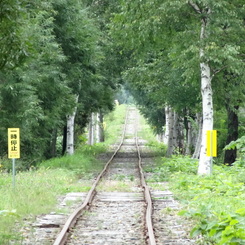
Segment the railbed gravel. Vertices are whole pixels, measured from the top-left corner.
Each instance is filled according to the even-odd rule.
[[[135,176],[133,180],[125,179],[123,180],[132,185],[127,193],[122,191],[120,192],[112,192],[106,191],[106,183],[103,184],[105,188],[96,198],[93,202],[91,209],[86,212],[82,219],[78,219],[76,229],[73,229],[67,244],[70,245],[127,245],[146,245],[145,240],[143,214],[145,208],[142,195],[138,186],[139,179],[134,170],[128,166],[133,165],[136,158],[134,150],[132,146],[134,139],[128,139],[130,134],[132,135],[135,127],[131,126],[127,131],[126,145],[122,150],[115,162],[115,166],[108,172],[108,183],[111,181],[116,182],[115,175],[126,175]],[[190,229],[190,225],[184,218],[177,215],[178,210],[181,208],[180,204],[175,200],[173,195],[168,189],[167,183],[162,182],[157,184],[162,188],[151,188],[152,195],[154,199],[153,203],[154,209],[153,217],[154,227],[157,245],[185,245],[198,244],[198,240],[190,239],[188,235]],[[23,234],[23,240],[21,245],[52,245],[55,235],[62,228],[46,228],[38,227],[38,222],[40,225],[40,220],[45,220],[45,215],[40,215],[35,222],[28,221],[24,227],[20,230]],[[144,145],[146,141],[140,140],[144,168],[154,167],[154,154]],[[70,198],[66,196],[59,199],[59,207],[67,207],[70,213],[78,206],[77,202],[70,206],[66,206],[66,202]],[[54,212],[49,215],[58,218],[55,220],[61,224],[67,215],[62,214],[59,218],[59,213]],[[129,117],[131,125],[134,122],[138,112],[131,110]],[[145,173],[146,178],[151,178],[151,173]],[[80,199],[84,198],[82,194]],[[112,146],[113,150],[116,145]],[[103,158],[107,158],[106,154]]]

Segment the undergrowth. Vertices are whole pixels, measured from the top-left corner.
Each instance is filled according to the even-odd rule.
[[[99,143],[92,146],[86,145],[83,140],[76,150],[74,155],[70,156],[65,156],[48,160],[38,164],[34,167],[30,167],[28,171],[20,171],[19,165],[20,161],[16,161],[17,172],[15,190],[12,185],[12,174],[8,172],[1,162],[0,167],[0,245],[15,244],[22,244],[22,235],[15,230],[15,225],[22,222],[23,218],[27,217],[31,218],[38,214],[47,213],[53,210],[57,201],[57,196],[70,192],[78,192],[89,191],[91,184],[88,180],[92,181],[104,164],[97,160],[98,154],[105,152],[108,144],[115,142],[117,137],[121,131],[122,125],[124,121],[126,106],[118,106],[116,110],[105,117],[106,139],[106,143]],[[81,177],[85,180],[81,184],[79,180]]]
[[[205,241],[201,244],[232,245],[245,244],[245,169],[237,164],[231,167],[225,166],[214,166],[213,173],[211,176],[197,176],[197,161],[188,157],[178,156],[174,156],[171,158],[162,158],[162,160],[154,170],[154,176],[152,181],[168,181],[171,189],[177,198],[182,202],[184,209],[178,214],[183,215],[187,218],[192,220],[193,224],[193,228],[190,235],[195,236],[201,235]]]
[[[126,105],[119,105],[121,106],[116,106],[115,110],[107,114],[104,118],[105,139],[105,143],[108,145],[113,144],[117,141],[117,139],[121,137],[122,133],[123,126],[124,124],[127,107]]]

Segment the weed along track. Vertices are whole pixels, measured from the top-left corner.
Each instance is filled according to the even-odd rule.
[[[121,142],[114,145],[116,149],[112,156],[94,182],[91,177],[90,184],[91,187],[88,193],[84,193],[80,192],[67,194],[65,198],[59,206],[63,204],[65,208],[67,202],[73,203],[69,208],[69,214],[65,215],[64,214],[55,212],[48,215],[43,215],[34,223],[30,225],[33,227],[32,234],[27,236],[21,244],[24,245],[59,245],[63,244],[74,245],[128,245],[163,245],[184,245],[196,244],[195,241],[188,239],[187,232],[185,228],[186,224],[176,215],[179,205],[173,198],[172,193],[168,190],[165,182],[159,182],[153,183],[159,187],[149,187],[146,183],[145,176],[150,180],[151,174],[143,171],[142,165],[146,169],[153,168],[153,152],[145,145],[145,141],[139,138],[137,134],[140,130],[138,110],[134,107],[129,107],[125,121]],[[73,200],[79,200],[80,203],[74,203]],[[26,228],[21,232],[26,234]]]
[[[152,214],[152,204],[148,187],[146,186],[141,166],[141,160],[137,137],[138,117],[138,111],[134,108],[129,108],[127,113],[122,140],[112,157],[98,177],[86,198],[84,203],[71,215],[53,245],[68,244],[72,245],[77,244],[93,244],[114,245],[131,244],[140,245],[149,244],[156,245],[153,230],[151,214]]]

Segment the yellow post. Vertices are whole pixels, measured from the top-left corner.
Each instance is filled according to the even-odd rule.
[[[207,130],[206,141],[207,151],[206,155],[208,156],[217,157],[217,130]]]

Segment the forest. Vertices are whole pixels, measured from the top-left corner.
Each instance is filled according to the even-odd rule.
[[[69,192],[85,192],[89,190],[88,184],[81,184],[80,178],[91,179],[101,166],[96,155],[106,151],[106,144],[93,144],[109,138],[114,143],[127,107],[119,104],[135,103],[147,122],[146,133],[149,128],[154,131],[154,141],[149,143],[160,156],[152,166],[144,170],[152,177],[147,180],[151,188],[159,188],[159,183],[164,183],[164,188],[169,188],[181,205],[181,212],[171,209],[162,210],[162,216],[182,215],[186,222],[190,237],[197,237],[203,240],[203,244],[229,245],[244,244],[245,238],[245,83],[245,0],[139,0],[133,1],[119,0],[1,0],[0,6],[0,197],[0,244],[7,244],[11,241],[21,242],[22,234],[16,234],[16,225],[30,215],[34,216],[52,210],[59,195]],[[8,128],[20,128],[20,158],[17,163],[16,189],[11,187],[11,161],[8,157]],[[217,157],[207,155],[207,132],[217,130]]]
[[[245,119],[244,112],[245,90],[244,79],[245,71],[244,63],[245,9],[243,0],[226,1],[198,0],[181,1],[163,0],[116,1],[108,0],[38,0],[32,1],[2,0],[0,6],[0,120],[1,166],[7,161],[7,128],[21,128],[21,164],[27,169],[42,160],[73,153],[79,143],[84,140],[83,135],[91,119],[91,115],[95,115],[103,126],[103,116],[113,109],[115,99],[122,103],[126,103],[130,93],[142,113],[154,130],[159,140],[168,145],[167,156],[175,154],[189,155],[199,160],[198,174],[212,174],[213,156],[206,156],[206,131],[216,129],[218,136],[218,157],[213,162],[231,166],[236,160],[244,164],[244,127]]]

